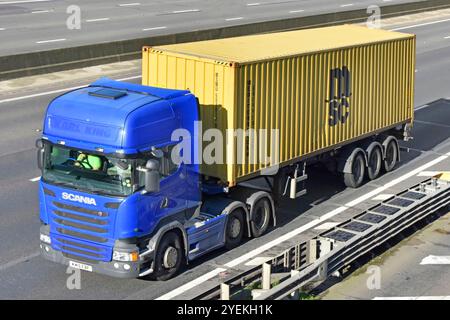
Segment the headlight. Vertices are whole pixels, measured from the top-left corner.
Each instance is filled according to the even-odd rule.
[[[138,257],[138,252],[126,252],[114,251],[113,254],[113,260],[120,261],[130,262],[138,261],[139,255]]]
[[[51,239],[49,235],[44,234],[40,234],[40,241],[45,242],[43,243],[51,244]]]

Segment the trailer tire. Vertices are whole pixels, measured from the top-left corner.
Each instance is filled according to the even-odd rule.
[[[238,246],[241,242],[243,238],[245,227],[245,213],[242,208],[238,208],[229,213],[228,215],[225,230],[225,245],[226,249],[232,249]]]
[[[263,235],[267,230],[269,226],[272,213],[271,204],[269,200],[265,197],[258,200],[254,205],[252,209],[250,225],[251,231],[254,238],[259,237]]]
[[[391,139],[385,148],[385,155],[383,163],[384,170],[385,172],[389,172],[393,170],[397,162],[398,156],[398,151],[396,139]]]
[[[382,158],[382,152],[379,147],[374,147],[370,152],[368,155],[367,175],[370,180],[373,180],[377,178],[380,174],[382,166],[383,159]]]
[[[170,231],[164,234],[158,245],[155,256],[154,268],[154,272],[150,276],[150,278],[160,281],[165,281],[171,278],[177,274],[180,270],[181,264],[184,259],[184,253],[183,249],[182,240],[176,232]]]
[[[365,160],[364,156],[361,152],[357,152],[352,159],[351,172],[347,173],[344,173],[344,182],[347,187],[353,188],[357,188],[361,186],[364,180],[365,170]]]

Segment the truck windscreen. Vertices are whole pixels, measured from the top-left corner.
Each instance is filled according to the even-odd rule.
[[[133,160],[121,159],[86,152],[61,146],[47,144],[45,148],[45,161],[43,169],[43,178],[45,182],[61,185],[87,192],[121,196],[126,196],[132,193],[133,187]]]

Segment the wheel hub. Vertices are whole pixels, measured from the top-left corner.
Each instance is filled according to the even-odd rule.
[[[230,234],[232,238],[237,238],[239,236],[241,229],[241,225],[239,220],[235,218],[235,219],[232,220],[230,228]]]
[[[177,249],[171,246],[169,246],[165,251],[163,260],[163,264],[165,268],[170,269],[175,267],[178,259],[178,253]]]

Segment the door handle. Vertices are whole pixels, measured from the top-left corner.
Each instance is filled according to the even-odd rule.
[[[163,208],[167,208],[169,204],[169,199],[166,197],[164,197],[162,201],[161,202],[161,203],[160,207]]]

